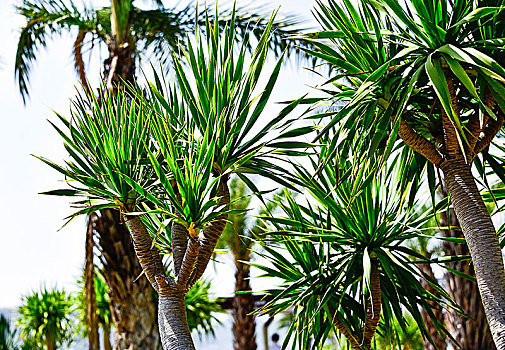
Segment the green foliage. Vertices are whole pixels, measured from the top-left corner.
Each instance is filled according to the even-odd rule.
[[[433,319],[430,300],[456,307],[447,293],[439,286],[437,281],[424,274],[410,258],[426,259],[421,255],[406,246],[407,242],[421,233],[422,225],[434,215],[430,211],[418,214],[408,206],[401,184],[396,183],[396,178],[402,171],[402,164],[399,157],[395,162],[378,173],[360,172],[357,176],[348,171],[353,165],[350,161],[338,160],[328,163],[315,175],[306,168],[296,165],[296,174],[308,193],[305,206],[288,192],[278,200],[283,216],[263,216],[271,225],[271,231],[266,232],[273,238],[261,242],[264,253],[258,253],[270,261],[272,266],[250,264],[264,270],[267,276],[281,278],[281,286],[266,290],[275,298],[262,309],[262,313],[277,313],[289,307],[294,307],[294,321],[291,325],[284,346],[288,344],[289,339],[293,340],[293,348],[305,349],[310,338],[314,337],[315,345],[324,343],[331,330],[337,331],[332,325],[333,316],[338,318],[351,333],[361,338],[365,321],[367,302],[370,297],[371,259],[379,259],[383,318],[380,327],[382,332],[391,329],[396,321],[404,333],[408,334],[408,327],[403,314],[409,312],[422,333],[429,337],[419,310],[424,308]],[[419,282],[420,277],[424,279],[440,293],[441,298],[428,293]],[[436,327],[447,333],[443,325],[433,318]],[[318,160],[313,158],[312,164],[317,167]],[[334,315],[329,310],[336,310],[338,314]]]
[[[76,29],[80,31],[74,46],[75,67],[79,74],[84,73],[84,66],[82,52],[94,52],[95,46],[110,48],[113,34],[111,23],[111,7],[93,8],[86,3],[69,2],[62,0],[23,0],[17,7],[17,12],[26,18],[26,25],[22,28],[16,55],[15,72],[21,94],[25,102],[29,92],[29,76],[40,48],[44,48],[49,40]],[[197,12],[197,2],[189,1],[183,8],[177,4],[172,7],[163,7],[161,1],[156,1],[153,9],[142,9],[132,5],[132,0],[112,2],[119,9],[114,17],[117,23],[116,30],[124,40],[133,46],[138,59],[143,56],[148,58],[152,56],[167,67],[171,68],[170,52],[178,48],[180,44],[193,29],[196,24],[204,29],[208,16],[206,12]],[[254,9],[239,9],[235,21],[238,31],[236,40],[242,42],[250,33],[259,40],[268,24],[268,17]],[[268,45],[278,56],[286,49],[300,51],[293,45],[283,38],[295,34],[299,23],[296,19],[286,18],[275,22],[275,31]],[[229,22],[232,11],[224,11],[220,16],[219,25],[222,30]],[[304,45],[301,41],[297,40],[297,44]],[[250,43],[247,49],[253,49]]]
[[[58,347],[68,344],[73,341],[75,326],[71,316],[74,310],[73,300],[70,295],[63,290],[56,289],[48,290],[44,287],[39,291],[35,292],[30,295],[23,297],[23,301],[18,311],[21,316],[18,320],[18,325],[21,331],[20,336],[25,343],[29,344],[34,349],[43,349],[48,342],[53,344]]]
[[[424,344],[422,335],[414,319],[410,315],[406,315],[405,319],[407,326],[406,330],[404,332],[396,321],[392,328],[388,333],[390,334],[376,335],[374,341],[375,349],[388,350],[394,350],[399,348],[394,344],[398,343],[400,349],[411,350],[424,350]],[[394,339],[398,337],[398,341]]]
[[[16,330],[11,330],[10,325],[9,319],[8,319],[2,314],[0,317],[0,350],[17,350],[18,348],[15,343],[16,334]]]
[[[211,298],[209,292],[211,282],[200,279],[196,283],[188,292],[185,297],[186,308],[189,328],[191,332],[196,331],[200,337],[204,334],[215,336],[214,329],[215,324],[220,324],[220,321],[217,319],[216,314],[226,312],[219,306],[219,300]]]
[[[274,118],[265,123],[259,119],[270,97],[281,66],[282,56],[258,96],[254,96],[266,60],[274,17],[270,19],[251,57],[248,54],[249,36],[237,47],[237,23],[234,11],[229,24],[220,33],[217,13],[213,23],[207,22],[205,35],[196,27],[196,43],[187,42],[187,49],[179,48],[188,62],[184,63],[174,54],[177,85],[164,85],[157,73],[147,92],[136,86],[119,92],[117,97],[107,93],[80,95],[75,102],[71,120],[59,116],[64,127],[57,129],[72,160],[61,166],[42,158],[42,160],[66,176],[74,190],[49,191],[45,194],[77,196],[86,198],[76,203],[86,207],[74,214],[82,214],[104,208],[117,208],[125,212],[148,211],[151,215],[143,218],[163,250],[169,251],[170,242],[165,230],[169,222],[176,221],[187,227],[191,225],[198,231],[207,226],[221,214],[222,210],[218,205],[217,188],[220,178],[235,173],[257,194],[257,188],[245,175],[249,173],[259,174],[290,186],[283,167],[271,161],[281,159],[275,153],[293,147],[289,142],[277,142],[285,136],[281,134],[278,138],[270,136],[289,126],[286,116],[299,104],[300,100],[291,103]],[[247,61],[254,62],[246,67]]]
[[[330,0],[328,5],[318,2],[317,17],[324,30],[304,35],[316,48],[310,53],[328,62],[335,73],[324,90],[331,95],[326,101],[339,105],[336,110],[320,117],[332,117],[320,134],[321,137],[338,125],[339,132],[359,136],[358,142],[351,139],[335,140],[329,147],[331,156],[339,148],[350,149],[355,141],[364,158],[377,151],[381,155],[379,164],[384,165],[395,146],[401,118],[443,154],[443,136],[441,132],[441,118],[443,110],[447,113],[455,129],[460,148],[465,154],[469,136],[466,128],[472,116],[479,113],[481,124],[484,114],[496,119],[495,113],[483,104],[485,91],[490,91],[503,111],[505,105],[502,96],[505,79],[505,25],[502,0],[484,1],[465,0],[445,1],[412,0],[402,6],[395,0],[379,0],[352,2]],[[484,165],[489,165],[500,177],[505,177],[496,157],[485,151],[480,159],[476,159],[476,169],[484,176]],[[456,114],[450,100],[446,74],[453,75],[460,111]],[[408,181],[419,182],[420,173],[427,163],[424,157],[418,157],[416,168]],[[428,164],[429,188],[434,193],[436,171],[433,165]]]
[[[247,185],[238,177],[234,177],[230,184],[230,192],[231,200],[230,209],[234,212],[228,216],[228,222],[217,244],[217,248],[229,248],[236,259],[243,259],[254,243],[254,239],[265,230],[265,224],[263,220],[258,218],[251,224],[247,223],[248,214],[252,216],[250,204],[252,198],[247,189]],[[260,209],[259,215],[267,215],[275,210],[277,206],[277,202],[273,201],[267,201],[265,208]]]

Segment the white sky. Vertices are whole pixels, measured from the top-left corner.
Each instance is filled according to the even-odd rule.
[[[23,18],[14,12],[14,0],[0,0],[0,36],[1,40],[0,63],[0,157],[2,164],[0,175],[0,272],[0,308],[18,306],[22,296],[43,285],[63,287],[69,290],[75,290],[75,280],[80,275],[84,257],[84,238],[85,230],[84,217],[76,219],[62,230],[58,231],[64,222],[63,218],[73,212],[65,198],[39,195],[40,192],[63,187],[62,176],[35,158],[31,154],[43,156],[58,162],[65,157],[62,141],[46,120],[56,120],[52,109],[68,116],[69,99],[74,95],[77,79],[73,69],[71,50],[75,34],[63,36],[49,42],[46,49],[40,51],[31,75],[31,96],[25,108],[14,80],[14,62],[19,31],[24,22]],[[298,97],[310,90],[306,85],[315,86],[315,76],[288,63],[283,69],[272,100],[281,101]],[[227,263],[209,267],[209,277],[212,276],[215,292],[221,296],[232,293],[234,272],[229,258]],[[310,20],[314,0],[260,0],[272,9],[281,6],[280,13],[300,14]],[[96,81],[102,68],[100,59],[96,56],[87,67],[88,78]],[[256,290],[265,286],[259,280],[252,280]],[[249,5],[249,1],[237,0],[238,4]]]

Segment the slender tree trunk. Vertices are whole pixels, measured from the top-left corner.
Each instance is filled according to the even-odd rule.
[[[255,333],[256,324],[254,315],[250,314],[254,311],[254,299],[252,293],[241,294],[236,292],[252,291],[249,280],[250,272],[250,266],[241,261],[249,261],[249,253],[247,252],[242,256],[235,257],[235,264],[236,268],[235,279],[235,294],[233,302],[233,318],[234,320],[232,329],[234,338],[234,350],[256,350],[257,348]]]
[[[56,350],[56,345],[54,339],[52,339],[51,335],[47,332],[45,335],[46,349],[49,350]]]
[[[104,276],[108,285],[112,317],[115,327],[114,350],[133,349],[157,350],[160,346],[159,334],[156,322],[156,305],[154,291],[145,276],[141,276],[142,270],[135,254],[128,229],[121,222],[119,212],[112,210],[101,210],[99,214],[93,213],[93,220],[90,220],[98,239],[100,253],[99,257],[103,265]]]
[[[110,329],[109,327],[105,327],[103,328],[104,338],[104,350],[112,350],[110,338]]]
[[[158,310],[159,328],[161,336],[161,340],[164,350],[193,350],[195,349],[188,325],[185,303],[185,293],[174,291],[166,294],[160,294],[159,299]]]
[[[93,227],[88,222],[88,227],[86,235],[85,260],[84,282],[85,286],[84,291],[86,307],[86,318],[88,329],[88,336],[89,350],[100,350],[99,343],[98,323],[97,316],[97,308],[95,288],[94,278],[95,276],[94,254],[93,250],[94,246],[94,238]],[[92,218],[88,217],[88,221]]]
[[[479,289],[486,314],[497,349],[505,349],[505,272],[503,260],[497,235],[489,214],[475,183],[470,166],[462,159],[458,158],[445,161],[441,167],[444,173],[446,185],[456,214],[467,242],[473,261]]]
[[[270,315],[268,320],[264,323],[263,328],[264,346],[264,348],[265,350],[269,350],[269,338],[268,329],[270,325],[274,319],[274,315]]]
[[[421,313],[424,323],[431,338],[432,338],[433,344],[426,338],[424,340],[424,350],[444,350],[447,348],[447,344],[444,338],[440,334],[437,330],[431,318],[427,312],[423,309]],[[428,301],[428,302],[432,308],[432,311],[436,318],[439,322],[444,323],[444,317],[443,310],[441,306],[438,302],[432,301]],[[438,297],[440,296],[436,289],[423,279],[422,278],[421,284],[425,290],[429,292]],[[435,279],[433,271],[430,264],[420,264],[419,267],[423,272],[432,278]],[[431,258],[428,255],[427,258]]]
[[[461,349],[475,350],[482,349],[496,349],[492,337],[486,317],[477,285],[476,283],[462,277],[456,275],[450,272],[446,272],[444,277],[448,287],[448,291],[455,301],[469,317],[466,317],[456,312],[448,312],[450,334],[455,338]],[[444,241],[443,248],[446,256],[465,255],[471,254],[467,245]],[[444,212],[440,215],[440,224],[444,227],[458,227],[460,226],[453,209]],[[450,268],[464,273],[471,276],[475,277],[475,272],[472,264],[467,261],[448,263]],[[453,237],[460,238],[464,236],[461,230],[457,230],[443,229],[442,234],[446,237]],[[445,191],[441,194],[445,197],[447,194]]]

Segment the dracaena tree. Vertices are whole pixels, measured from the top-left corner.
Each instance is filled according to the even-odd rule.
[[[420,234],[423,224],[433,216],[431,209],[420,213],[409,205],[406,186],[397,180],[404,165],[413,159],[408,151],[377,173],[372,167],[360,162],[360,168],[354,171],[352,156],[327,158],[324,167],[318,167],[318,157],[311,157],[311,165],[295,165],[295,175],[303,186],[305,199],[295,198],[289,191],[277,199],[281,214],[261,217],[269,224],[268,239],[260,239],[263,251],[259,252],[270,264],[252,264],[266,272],[266,276],[277,277],[282,283],[265,291],[274,298],[262,308],[261,313],[276,314],[292,306],[294,318],[282,348],[304,349],[322,347],[331,330],[345,339],[351,349],[371,349],[377,332],[397,342],[400,338],[391,334],[396,324],[407,334],[405,313],[410,314],[424,336],[431,340],[419,310],[426,310],[440,334],[448,334],[446,329],[435,316],[432,309],[432,302],[441,303],[458,309],[435,279],[422,271],[416,263],[419,258],[428,263],[432,262],[405,244]],[[420,280],[425,280],[438,294],[427,291]],[[324,147],[318,155],[326,158],[328,149]]]
[[[249,38],[248,34],[237,48],[237,29],[233,10],[231,21],[222,31],[216,15],[213,22],[207,20],[204,34],[197,28],[195,42],[187,41],[186,46],[178,48],[183,56],[173,55],[177,84],[164,87],[157,75],[147,90],[132,86],[127,92],[119,92],[117,96],[102,90],[99,97],[92,94],[84,95],[75,100],[71,118],[60,117],[63,127],[57,129],[64,141],[71,160],[62,166],[43,159],[48,164],[66,176],[73,189],[54,191],[49,193],[84,197],[79,203],[85,206],[76,215],[106,208],[118,210],[131,235],[136,254],[146,277],[159,296],[158,320],[163,349],[194,349],[186,317],[184,296],[203,274],[226,223],[230,201],[228,178],[233,173],[242,178],[253,190],[258,191],[246,174],[254,172],[286,183],[279,175],[284,168],[272,163],[281,147],[292,146],[276,139],[287,136],[281,132],[271,136],[271,131],[286,127],[285,117],[301,100],[291,103],[275,117],[262,123],[258,122],[267,103],[280,70],[283,54],[274,68],[264,88],[255,97],[257,85],[266,60],[274,17],[270,19],[251,56],[248,55]],[[169,271],[163,263],[162,255],[171,253]]]
[[[72,53],[76,72],[83,86],[89,91],[88,80],[90,73],[85,70],[86,56],[93,57],[103,48],[110,55],[104,60],[101,75],[105,88],[112,92],[124,89],[126,84],[134,82],[142,60],[157,59],[166,70],[171,70],[170,52],[178,46],[195,25],[205,28],[206,17],[213,16],[205,11],[198,13],[197,2],[191,1],[181,4],[164,5],[162,0],[141,1],[125,0],[111,0],[109,6],[97,7],[92,2],[55,0],[22,0],[16,7],[17,12],[26,19],[26,24],[21,28],[15,62],[15,76],[21,95],[26,103],[30,91],[29,87],[30,75],[42,48],[48,46],[49,41],[69,32],[75,38]],[[155,313],[154,305],[147,310],[142,303],[146,299],[153,305],[152,291],[143,287],[148,284],[144,277],[139,278],[137,285],[132,283],[141,272],[125,228],[120,222],[118,212],[103,209],[98,212],[89,213],[87,224],[86,255],[86,271],[90,274],[94,271],[93,258],[93,244],[99,253],[97,257],[103,266],[111,300],[113,320],[116,328],[115,339],[115,348],[141,347],[156,348],[159,341],[154,325]],[[244,8],[235,15],[236,40],[242,40],[247,33],[259,40],[268,22],[268,17],[259,12]],[[275,29],[268,45],[279,56],[289,43],[282,38],[294,32],[297,21],[292,18],[278,19],[274,25]],[[88,314],[90,349],[98,349],[98,332],[94,316],[96,309],[93,295],[88,295]],[[223,28],[229,20],[231,11],[222,11],[219,22]],[[93,275],[85,275],[88,291],[93,291]],[[141,296],[139,290],[144,290]]]
[[[503,177],[503,171],[490,144],[503,125],[505,104],[504,96],[505,88],[505,19],[502,1],[473,1],[469,0],[439,1],[410,0],[404,3],[387,0],[360,1],[354,5],[347,1],[331,1],[326,5],[319,3],[318,17],[325,30],[306,35],[319,48],[312,53],[328,61],[335,71],[332,81],[332,100],[339,101],[340,107],[321,134],[337,124],[342,132],[360,136],[359,144],[366,153],[378,151],[383,155],[379,163],[384,164],[394,147],[408,146],[422,156],[416,166],[422,169],[426,164],[430,190],[435,193],[436,171],[443,173],[443,180],[470,251],[483,304],[494,340],[498,348],[505,348],[505,272],[501,251],[495,229],[475,181],[472,163],[482,175],[486,166],[491,166],[497,175]],[[346,141],[336,139],[329,148],[334,150],[339,142],[351,147],[353,142],[351,138]]]

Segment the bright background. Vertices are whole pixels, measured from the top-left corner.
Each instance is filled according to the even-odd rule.
[[[62,287],[69,291],[76,291],[75,284],[84,263],[85,227],[85,217],[78,218],[58,232],[64,222],[63,218],[73,212],[65,198],[39,195],[40,192],[63,187],[62,176],[32,156],[32,154],[43,156],[58,162],[66,156],[60,139],[47,121],[56,119],[52,109],[68,116],[70,99],[75,93],[74,85],[79,83],[73,67],[71,52],[76,33],[64,35],[48,42],[46,49],[40,50],[30,78],[30,97],[24,106],[14,79],[14,61],[20,29],[24,24],[24,18],[16,14],[14,8],[16,1],[0,0],[0,35],[2,46],[0,53],[0,157],[2,165],[0,175],[0,308],[12,309],[19,306],[22,295],[27,294],[43,285]],[[304,65],[291,60],[284,65],[271,101],[282,101],[299,97],[317,84],[315,75],[300,67]],[[223,262],[209,267],[206,276],[212,279],[214,295],[223,297],[232,295],[234,284],[234,269],[230,255],[221,255],[218,259]],[[317,26],[311,14],[315,0],[284,0],[266,1],[262,0],[253,3],[272,10],[280,6],[280,14],[294,14],[306,19],[306,27]],[[85,61],[88,78],[96,87],[102,68],[102,62],[107,56],[105,52],[100,55],[96,53],[90,61]],[[260,290],[269,282],[259,279],[252,281],[253,289]],[[267,111],[272,117],[279,107],[271,105]],[[246,5],[252,8],[249,1],[237,1],[238,5]],[[95,4],[106,4],[107,0],[95,1],[85,1]],[[266,70],[272,70],[275,61],[271,60]],[[144,67],[148,67],[149,62],[143,62]]]

